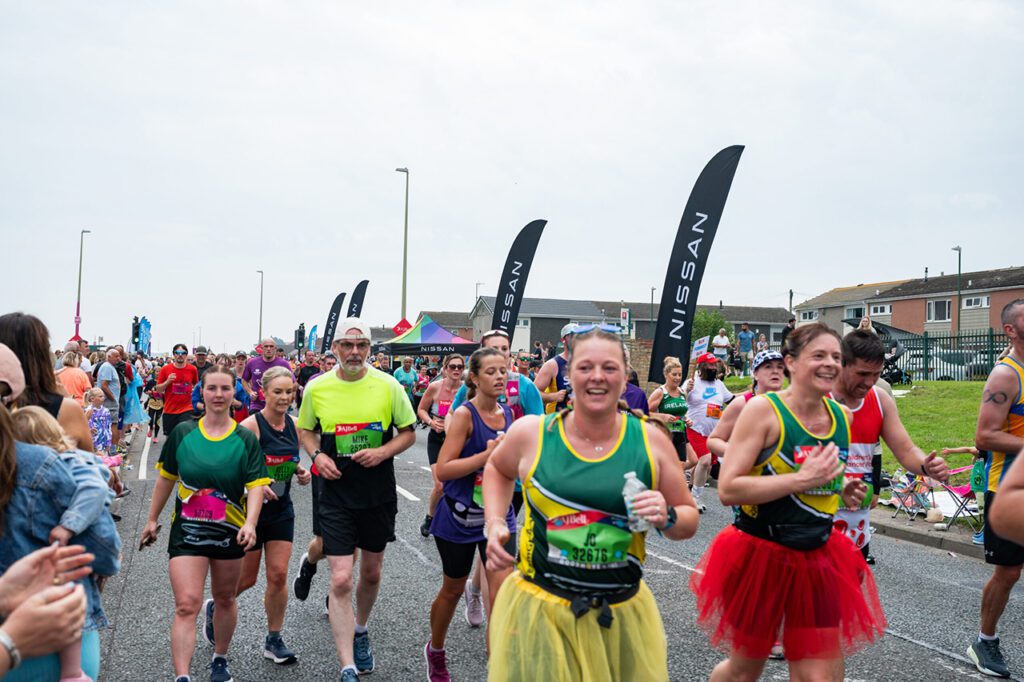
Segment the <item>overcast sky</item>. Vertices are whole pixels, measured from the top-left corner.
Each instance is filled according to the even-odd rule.
[[[532,297],[647,301],[654,285],[659,299],[671,245],[691,186],[708,158],[726,145],[746,144],[700,292],[700,302],[785,307],[790,287],[797,303],[832,287],[956,271],[955,244],[963,244],[964,271],[1020,266],[1024,10],[1015,2],[914,3],[472,2],[192,2],[0,2],[0,265],[5,276],[0,311],[20,309],[42,317],[58,344],[72,334],[80,230],[86,228],[82,335],[125,342],[134,313],[151,318],[157,351],[199,336],[217,352],[252,346],[258,326],[258,268],[266,272],[263,330],[289,339],[298,322],[321,325],[335,294],[369,278],[365,318],[392,326],[400,317],[404,177],[393,169],[410,168],[409,318],[424,309],[469,311],[477,282],[491,295],[517,229],[536,217],[549,219],[526,291]]]

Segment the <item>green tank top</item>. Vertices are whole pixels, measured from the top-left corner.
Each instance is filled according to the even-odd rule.
[[[797,472],[806,456],[806,451],[821,444],[832,442],[839,447],[841,461],[846,462],[850,441],[850,425],[840,405],[830,398],[822,398],[833,422],[828,433],[817,435],[808,431],[777,394],[772,392],[765,394],[772,406],[780,425],[779,442],[773,447],[765,449],[759,456],[751,474],[763,476],[787,474]],[[744,505],[740,507],[740,515],[761,524],[791,524],[830,525],[839,505],[844,476],[840,475],[825,486],[791,495],[760,505]]]
[[[541,421],[537,457],[523,485],[527,509],[520,539],[519,571],[528,579],[542,587],[587,594],[619,592],[637,586],[642,576],[642,564],[645,558],[644,534],[630,532],[622,490],[627,472],[636,472],[638,479],[653,490],[658,483],[643,420],[623,412],[622,427],[617,443],[605,457],[588,461],[573,450],[565,436],[564,422],[558,414],[548,415]]]
[[[680,389],[680,394],[677,398],[670,395],[666,386],[662,386],[662,398],[656,411],[657,412],[679,417],[679,419],[668,424],[667,425],[671,432],[681,432],[685,431],[685,421],[683,420],[688,410],[688,404],[684,393]]]

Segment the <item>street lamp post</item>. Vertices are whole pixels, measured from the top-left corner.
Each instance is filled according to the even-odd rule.
[[[962,305],[961,282],[961,273],[962,251],[962,247],[958,245],[951,248],[958,253],[957,287],[957,334],[959,338],[961,328]]]
[[[409,169],[404,167],[402,168],[395,168],[396,172],[404,173],[406,181],[405,184],[405,203],[404,222],[403,245],[402,291],[401,314],[401,319],[406,320],[407,267],[408,245],[408,224],[409,202]]]
[[[263,304],[264,273],[262,270],[256,270],[260,275],[260,287],[259,310],[259,320],[258,343],[261,342],[263,337],[262,332]]]
[[[92,232],[83,228],[80,232],[80,254],[77,291],[76,300],[76,311],[74,320],[75,328],[74,340],[79,340],[80,324],[81,319],[80,314],[81,285],[83,261],[84,235]]]
[[[475,295],[474,306],[477,299],[478,301],[479,297],[479,287],[487,283],[480,282],[476,282],[475,285]]]

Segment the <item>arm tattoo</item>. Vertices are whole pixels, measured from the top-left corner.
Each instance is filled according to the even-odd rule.
[[[1008,403],[1009,397],[1007,393],[1000,391],[990,391],[986,390],[983,394],[983,403],[993,403],[997,405],[1002,405]]]

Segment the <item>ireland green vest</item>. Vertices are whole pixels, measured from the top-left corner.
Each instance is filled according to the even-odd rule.
[[[688,404],[684,393],[681,390],[680,396],[674,397],[670,395],[666,386],[662,386],[662,399],[656,411],[657,412],[679,417],[677,421],[672,422],[667,425],[671,432],[681,432],[685,431],[685,422],[683,418],[686,414],[688,410]]]
[[[850,426],[842,407],[832,399],[822,398],[831,417],[832,426],[827,433],[819,435],[810,433],[775,392],[765,394],[774,410],[780,426],[780,435],[778,444],[761,452],[750,475],[761,476],[789,474],[798,471],[807,451],[819,445],[834,442],[840,450],[840,458],[845,464],[850,443]],[[825,486],[791,495],[760,505],[744,505],[740,507],[740,516],[761,524],[799,524],[831,526],[833,516],[838,509],[844,477],[840,475]]]
[[[599,459],[587,460],[574,451],[566,438],[563,419],[557,414],[548,415],[541,421],[537,457],[523,484],[527,510],[520,538],[519,570],[526,578],[542,587],[592,595],[624,591],[637,585],[642,577],[642,564],[645,558],[644,533],[630,533],[622,490],[627,472],[636,472],[637,478],[651,489],[656,488],[655,469],[643,421],[630,414],[622,413],[622,426],[618,441],[608,454]]]

